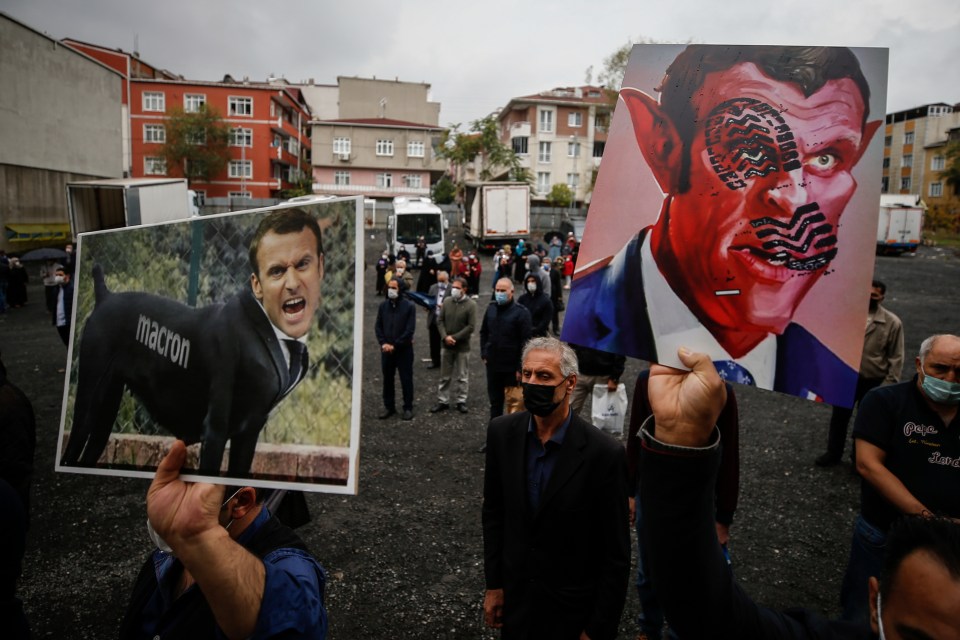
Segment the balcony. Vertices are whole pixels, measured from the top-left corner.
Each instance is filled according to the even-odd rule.
[[[392,187],[379,187],[372,185],[341,185],[313,182],[312,189],[314,193],[352,195],[374,195],[383,197],[404,196],[422,196],[429,197],[430,193],[429,187],[413,188],[400,186]]]
[[[531,134],[531,126],[530,122],[516,122],[511,124],[510,129],[510,138],[521,137],[529,137]]]

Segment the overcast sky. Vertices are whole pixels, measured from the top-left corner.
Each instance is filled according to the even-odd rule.
[[[584,83],[588,66],[600,71],[604,58],[624,43],[643,37],[669,42],[870,46],[890,48],[889,112],[930,102],[960,102],[960,13],[956,0],[673,0],[551,0],[480,0],[468,3],[445,0],[287,0],[279,3],[259,0],[0,0],[0,10],[56,39],[70,37],[111,48],[134,50],[148,63],[195,80],[220,80],[226,74],[263,81],[272,73],[297,83],[312,78],[319,84],[335,84],[337,75],[398,79],[432,84],[432,100],[442,103],[440,124],[463,123],[485,116],[514,97]]]

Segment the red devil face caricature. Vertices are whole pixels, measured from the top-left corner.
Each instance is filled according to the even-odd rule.
[[[625,89],[620,93],[629,111],[640,148],[666,197],[660,219],[651,234],[651,246],[658,265],[675,292],[722,343],[725,333],[755,332],[759,336],[783,332],[806,293],[825,272],[836,253],[839,220],[857,185],[851,173],[880,122],[864,123],[865,104],[855,83],[849,79],[830,80],[809,97],[797,86],[769,78],[752,63],[743,63],[708,75],[699,92],[690,99],[696,115],[696,129],[686,149],[669,117],[655,100],[635,89]],[[724,345],[734,358],[754,345],[732,342]],[[688,187],[681,192],[681,168],[685,153],[689,155]],[[733,295],[720,295],[716,292],[738,292]]]

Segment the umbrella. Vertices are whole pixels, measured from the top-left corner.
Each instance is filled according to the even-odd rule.
[[[21,256],[20,260],[25,262],[28,261],[53,260],[62,259],[66,258],[68,254],[63,250],[52,248],[41,248],[39,249],[31,250]]]
[[[428,294],[414,291],[405,291],[404,295],[410,299],[415,303],[429,310],[435,306],[435,296],[429,296]]]
[[[563,240],[563,233],[558,231],[548,231],[544,236],[544,240],[549,244],[554,237],[560,237],[561,240]]]

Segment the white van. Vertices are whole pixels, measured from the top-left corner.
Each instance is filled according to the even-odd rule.
[[[393,212],[388,221],[388,229],[390,236],[390,245],[393,253],[397,254],[404,247],[412,258],[416,253],[416,244],[420,236],[424,237],[427,250],[437,254],[445,253],[444,233],[447,228],[447,223],[442,210],[428,198],[422,197],[418,198],[397,197],[393,198]]]

